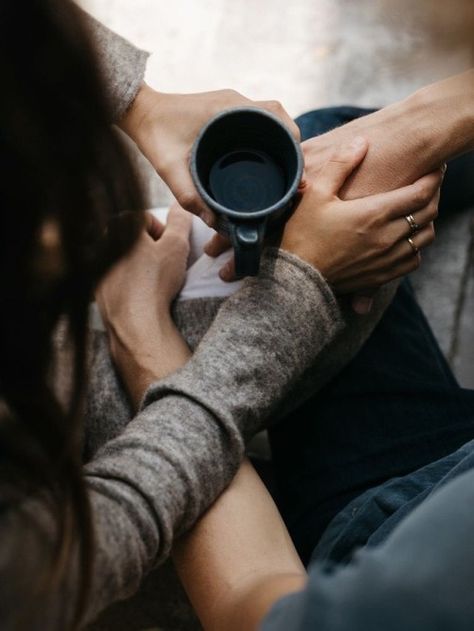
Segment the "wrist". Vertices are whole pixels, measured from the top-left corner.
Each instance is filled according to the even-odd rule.
[[[133,404],[137,410],[147,389],[153,382],[161,380],[184,365],[191,355],[186,343],[177,329],[168,311],[162,311],[159,318],[153,322],[143,323],[139,329],[121,328],[110,326],[108,330],[112,358],[124,382]]]
[[[474,149],[474,69],[424,87],[405,100],[410,112],[414,115],[422,138],[433,154],[438,158],[433,166],[438,167],[440,162],[446,161],[464,152]]]
[[[157,114],[161,108],[161,104],[165,97],[165,95],[155,90],[144,82],[141,86],[133,102],[124,115],[118,123],[119,127],[131,138],[138,144],[142,136],[148,132],[150,122],[153,118],[153,123],[156,124]]]

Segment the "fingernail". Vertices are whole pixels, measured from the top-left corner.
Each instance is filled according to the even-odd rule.
[[[373,304],[373,299],[368,297],[356,297],[353,301],[353,309],[357,314],[362,315],[367,315],[371,311]]]
[[[443,175],[446,173],[447,169],[447,163],[443,163],[441,167],[441,171]]]
[[[366,142],[365,138],[361,136],[356,136],[352,141],[350,145],[351,149],[357,150],[364,146],[365,146]]]

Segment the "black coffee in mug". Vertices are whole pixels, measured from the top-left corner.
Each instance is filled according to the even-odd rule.
[[[261,151],[243,148],[225,155],[212,166],[209,177],[209,191],[215,201],[228,208],[238,211],[251,213],[274,205],[284,196],[286,185],[286,177],[282,167],[267,154]]]
[[[198,191],[206,203],[217,214],[217,230],[230,238],[234,247],[237,276],[257,275],[265,233],[280,227],[291,212],[303,169],[303,161],[300,147],[286,127],[275,117],[264,110],[253,108],[237,108],[221,113],[209,122],[200,133],[194,146],[191,159],[191,172]]]

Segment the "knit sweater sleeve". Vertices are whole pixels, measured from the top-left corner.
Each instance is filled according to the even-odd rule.
[[[264,256],[260,277],[246,280],[242,289],[226,302],[191,360],[178,372],[167,379],[152,385],[146,394],[141,411],[120,435],[106,443],[85,468],[85,478],[90,498],[95,539],[95,560],[88,619],[115,600],[125,597],[135,591],[146,572],[168,555],[174,538],[190,527],[232,479],[241,461],[246,436],[256,431],[294,382],[340,329],[341,323],[339,308],[332,292],[317,271],[291,255],[270,251]],[[20,536],[21,546],[5,549],[0,559],[0,576],[11,579],[12,567],[22,568],[21,580],[35,572],[23,569],[31,564],[36,552]],[[38,628],[65,628],[56,623],[65,599],[52,595],[42,601],[42,613],[48,620],[38,617]],[[0,534],[6,542],[13,527],[11,518],[0,521]],[[73,593],[75,584],[72,578],[66,589]],[[18,593],[7,600],[18,603]],[[9,580],[9,590],[14,589],[15,581]]]
[[[106,89],[114,121],[118,121],[130,106],[136,96],[143,81],[149,53],[138,48],[122,37],[106,27],[87,13],[82,11],[84,21],[95,45],[105,82]]]

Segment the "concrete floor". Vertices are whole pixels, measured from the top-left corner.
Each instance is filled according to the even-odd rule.
[[[468,67],[473,59],[474,2],[469,0],[367,0],[184,0],[81,0],[84,6],[107,24],[153,54],[148,65],[147,80],[159,90],[175,92],[190,92],[232,87],[255,99],[279,98],[294,116],[314,107],[346,102],[364,105],[382,105],[402,97],[424,84]]]
[[[157,89],[172,92],[189,92],[231,87],[255,99],[275,98],[281,100],[293,116],[315,107],[347,103],[370,106],[380,106],[401,98],[420,86],[472,66],[474,61],[474,0],[246,0],[100,0],[82,0],[83,6],[112,28],[153,53],[148,65],[146,80]],[[426,254],[426,263],[414,279],[419,296],[441,344],[463,385],[474,387],[474,273],[471,229],[473,212],[460,215],[440,226],[438,243]],[[196,627],[177,595],[172,576],[164,572],[147,581],[141,597],[117,606],[94,626],[95,631],[159,629],[168,631],[189,630]],[[152,196],[154,202],[160,201],[165,193],[155,180]],[[163,592],[169,596],[163,603]]]

